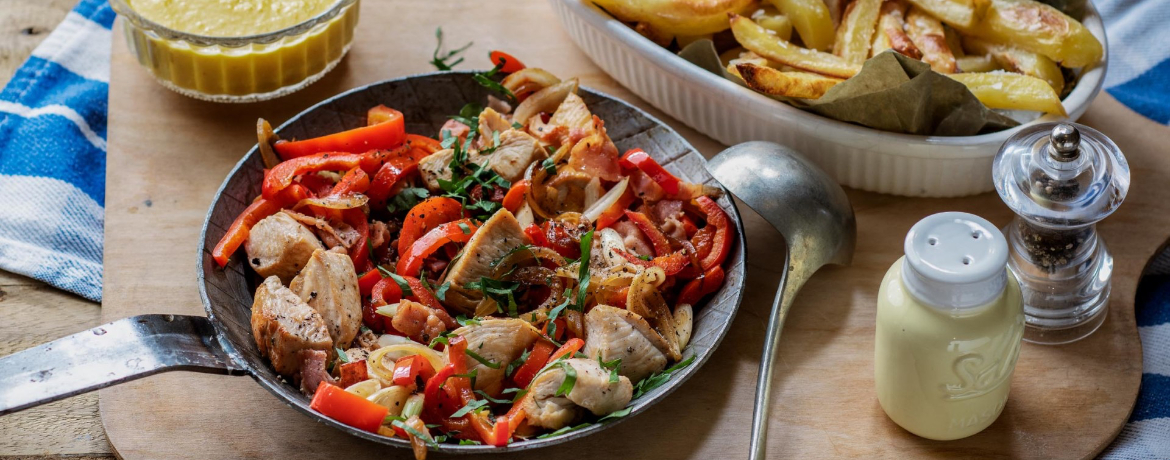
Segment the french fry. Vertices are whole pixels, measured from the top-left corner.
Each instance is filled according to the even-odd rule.
[[[1103,56],[1103,45],[1079,22],[1051,7],[1032,0],[993,0],[983,20],[972,26],[953,24],[962,32],[997,43],[1005,44],[1043,55],[1071,69],[1096,64]]]
[[[1065,83],[1063,74],[1057,64],[1047,57],[1036,53],[1004,45],[995,44],[972,37],[966,37],[963,42],[965,48],[976,53],[988,55],[994,59],[999,66],[1009,71],[1023,74],[1041,79],[1049,83],[1057,94],[1061,94]]]
[[[647,22],[639,22],[634,26],[634,30],[652,42],[660,46],[665,47],[669,46],[674,39],[674,35],[670,34],[659,28]]]
[[[961,72],[990,72],[1003,69],[990,55],[968,55],[956,59],[957,66]]]
[[[856,64],[862,64],[868,56],[880,9],[882,4],[882,0],[855,0],[847,6],[841,24],[837,30],[836,40],[833,47],[833,53],[847,61]]]
[[[742,63],[736,66],[736,72],[747,84],[750,88],[768,95],[812,99],[820,98],[831,88],[844,80],[801,71],[782,71],[765,66],[761,66],[749,63]]]
[[[879,18],[870,55],[874,56],[887,49],[892,49],[901,54],[916,59],[922,59],[922,54],[905,32],[905,24],[904,15],[907,8],[901,0],[888,0],[883,3],[879,14]]]
[[[957,69],[954,55],[946,43],[945,32],[941,23],[936,19],[914,6],[906,17],[906,32],[915,45],[922,53],[922,60],[930,65],[934,71],[945,74],[955,73]]]
[[[769,60],[801,69],[810,71],[829,76],[841,78],[848,78],[857,74],[862,66],[848,62],[837,56],[827,53],[800,47],[771,35],[767,30],[745,17],[737,15],[731,15],[731,29],[737,41],[744,47]]]
[[[786,16],[780,13],[773,7],[769,6],[765,6],[752,14],[751,19],[761,26],[776,33],[776,36],[787,41],[791,41],[793,28],[792,21]]]
[[[831,49],[834,39],[833,21],[828,8],[822,0],[770,0],[777,10],[789,18],[806,48],[825,51]]]
[[[670,36],[681,35],[693,36],[716,33],[727,29],[727,13],[744,13],[757,5],[757,0],[706,0],[701,2],[692,0],[592,0],[596,4],[623,21],[637,23],[646,23],[661,34]]]
[[[988,108],[1025,110],[1066,115],[1067,114],[1059,98],[1051,86],[1045,81],[1031,76],[1002,72],[990,73],[963,73],[947,75],[951,78],[962,83]]]
[[[957,27],[973,27],[986,16],[991,0],[909,0],[914,6],[928,13],[942,21]]]

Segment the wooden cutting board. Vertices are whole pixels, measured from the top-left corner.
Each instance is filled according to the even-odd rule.
[[[799,297],[785,328],[776,380],[769,446],[776,458],[1090,458],[1103,449],[1118,432],[1131,411],[1140,384],[1141,351],[1134,320],[1134,296],[1138,274],[1170,232],[1170,191],[1164,185],[1170,171],[1169,130],[1129,111],[1104,94],[1082,120],[1112,137],[1124,150],[1134,171],[1129,201],[1100,228],[1117,261],[1109,318],[1098,332],[1082,342],[1058,347],[1023,345],[1011,397],[1001,418],[981,434],[955,442],[924,441],[900,429],[883,414],[874,395],[872,359],[875,296],[884,270],[900,256],[904,234],[917,220],[932,213],[952,210],[972,212],[1002,226],[1011,214],[992,193],[963,199],[912,199],[850,191],[858,222],[857,252],[852,267],[827,269],[815,276]],[[543,1],[489,2],[400,0],[364,3],[352,53],[328,77],[300,92],[277,101],[246,105],[218,105],[185,98],[158,86],[127,52],[120,32],[115,32],[110,99],[104,320],[146,313],[204,314],[196,289],[196,240],[210,201],[229,169],[255,142],[252,126],[259,115],[278,123],[322,99],[355,86],[429,70],[435,27],[443,25],[449,48],[474,40],[463,68],[487,68],[486,50],[506,49],[526,62],[626,99],[668,121],[709,158],[723,147],[665,116],[614,84],[573,46]],[[101,391],[102,419],[116,453],[127,458],[409,458],[410,452],[364,442],[314,422],[287,407],[248,378],[171,372]],[[744,207],[750,264],[746,297],[729,335],[710,363],[691,381],[647,413],[597,435],[554,448],[515,455],[535,459],[572,451],[573,458],[746,458],[753,392],[764,328],[783,245],[779,235]]]

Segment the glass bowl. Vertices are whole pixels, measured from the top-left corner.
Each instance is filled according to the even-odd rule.
[[[305,87],[321,78],[341,60],[350,48],[358,18],[359,0],[341,0],[319,15],[287,28],[262,34],[234,37],[217,37],[180,32],[163,26],[144,17],[131,8],[126,0],[111,0],[112,7],[121,16],[128,47],[142,65],[164,86],[186,96],[209,101],[239,103],[261,101],[284,96]]]

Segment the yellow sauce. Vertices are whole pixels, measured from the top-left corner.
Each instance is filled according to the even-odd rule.
[[[167,87],[193,97],[224,102],[244,102],[274,98],[299,89],[319,78],[341,59],[351,43],[360,5],[355,1],[330,20],[316,25],[307,31],[273,40],[235,40],[231,38],[276,32],[308,21],[347,0],[129,0],[130,7],[143,18],[169,29],[204,37],[223,37],[220,43],[200,44],[196,40],[169,39],[124,20],[128,44],[143,66]]]

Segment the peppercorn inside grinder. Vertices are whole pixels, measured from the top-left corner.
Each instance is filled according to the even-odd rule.
[[[1000,149],[993,163],[993,176],[998,194],[1017,215],[1004,230],[1010,249],[1008,265],[1018,278],[1023,295],[1026,327],[1024,341],[1045,344],[1062,344],[1082,339],[1095,331],[1106,319],[1114,261],[1094,225],[1115,211],[1124,199],[1130,184],[1129,167],[1121,151],[1108,137],[1089,127],[1073,123],[1045,123],[1024,129],[1009,138]]]

